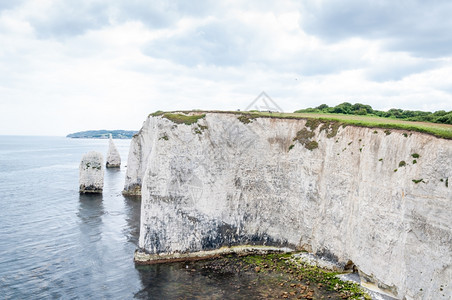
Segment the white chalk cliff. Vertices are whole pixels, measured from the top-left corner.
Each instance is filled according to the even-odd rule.
[[[259,245],[282,246],[305,250],[331,258],[343,264],[352,260],[363,276],[400,299],[450,299],[452,291],[452,141],[421,133],[347,126],[295,119],[263,118],[248,118],[240,115],[224,113],[208,113],[192,125],[178,124],[162,116],[149,117],[131,143],[125,187],[125,192],[142,195],[141,221],[139,245],[141,253],[153,259],[235,245]]]
[[[102,193],[103,189],[104,176],[103,161],[103,157],[101,153],[92,151],[84,155],[80,163],[79,170],[79,189],[80,193]]]
[[[109,168],[119,168],[121,164],[121,160],[120,155],[113,141],[112,136],[110,133],[109,142],[109,147],[107,155],[106,163],[106,167]]]

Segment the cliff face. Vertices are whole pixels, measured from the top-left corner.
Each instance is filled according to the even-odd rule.
[[[130,150],[125,190],[135,194],[141,187],[142,199],[141,222],[139,246],[142,252],[163,257],[181,253],[213,249],[234,245],[272,245],[303,249],[331,258],[343,264],[352,261],[364,276],[401,299],[447,299],[452,293],[451,283],[452,273],[452,141],[418,133],[348,126],[344,128],[333,123],[317,123],[312,121],[270,118],[250,119],[242,115],[209,113],[192,125],[177,124],[161,116],[148,118],[140,131],[133,139]]]

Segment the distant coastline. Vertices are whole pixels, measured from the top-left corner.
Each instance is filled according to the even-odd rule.
[[[119,130],[91,130],[87,131],[83,131],[69,134],[65,137],[72,138],[82,138],[103,139],[108,139],[110,134],[112,135],[112,138],[117,139],[130,139],[134,136],[133,135],[137,133],[137,131]]]

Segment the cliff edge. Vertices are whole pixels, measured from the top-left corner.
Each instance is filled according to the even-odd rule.
[[[265,245],[304,250],[327,257],[343,265],[353,262],[365,278],[399,299],[448,299],[452,293],[452,186],[452,141],[414,132],[346,126],[330,121],[252,117],[245,114],[221,113],[193,113],[189,115],[169,114],[149,117],[132,140],[129,156],[125,193],[142,195],[139,253],[143,259],[166,259],[188,253],[193,253],[240,245]]]

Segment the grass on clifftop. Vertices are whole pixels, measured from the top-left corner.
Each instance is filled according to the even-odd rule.
[[[347,125],[362,127],[375,128],[396,129],[419,132],[430,134],[441,138],[452,139],[452,125],[434,123],[398,120],[372,116],[345,115],[343,114],[301,113],[254,112],[250,113],[254,117],[286,118],[289,119],[317,119],[323,121],[335,121]]]
[[[431,134],[435,136],[448,139],[452,139],[452,125],[433,123],[409,121],[397,120],[371,116],[341,115],[343,114],[327,114],[305,113],[296,113],[287,115],[293,115],[300,118],[315,118],[327,121],[337,121],[349,125],[364,127],[375,128],[396,129],[420,132]]]
[[[190,125],[196,123],[200,119],[204,118],[206,114],[194,115],[190,115],[171,113],[163,113],[162,116],[167,119],[177,124],[183,124]]]
[[[452,139],[452,125],[424,122],[408,121],[371,116],[367,116],[338,114],[316,113],[289,113],[267,112],[226,111],[201,111],[165,112],[159,111],[150,115],[157,116],[162,116],[179,124],[183,123],[189,125],[197,122],[198,119],[205,117],[205,113],[226,113],[240,115],[245,115],[249,118],[255,119],[260,117],[269,118],[294,119],[315,119],[323,121],[335,121],[341,124],[362,127],[392,129],[396,129],[419,132],[430,134],[441,138]],[[180,113],[197,113],[193,115],[185,115]]]

